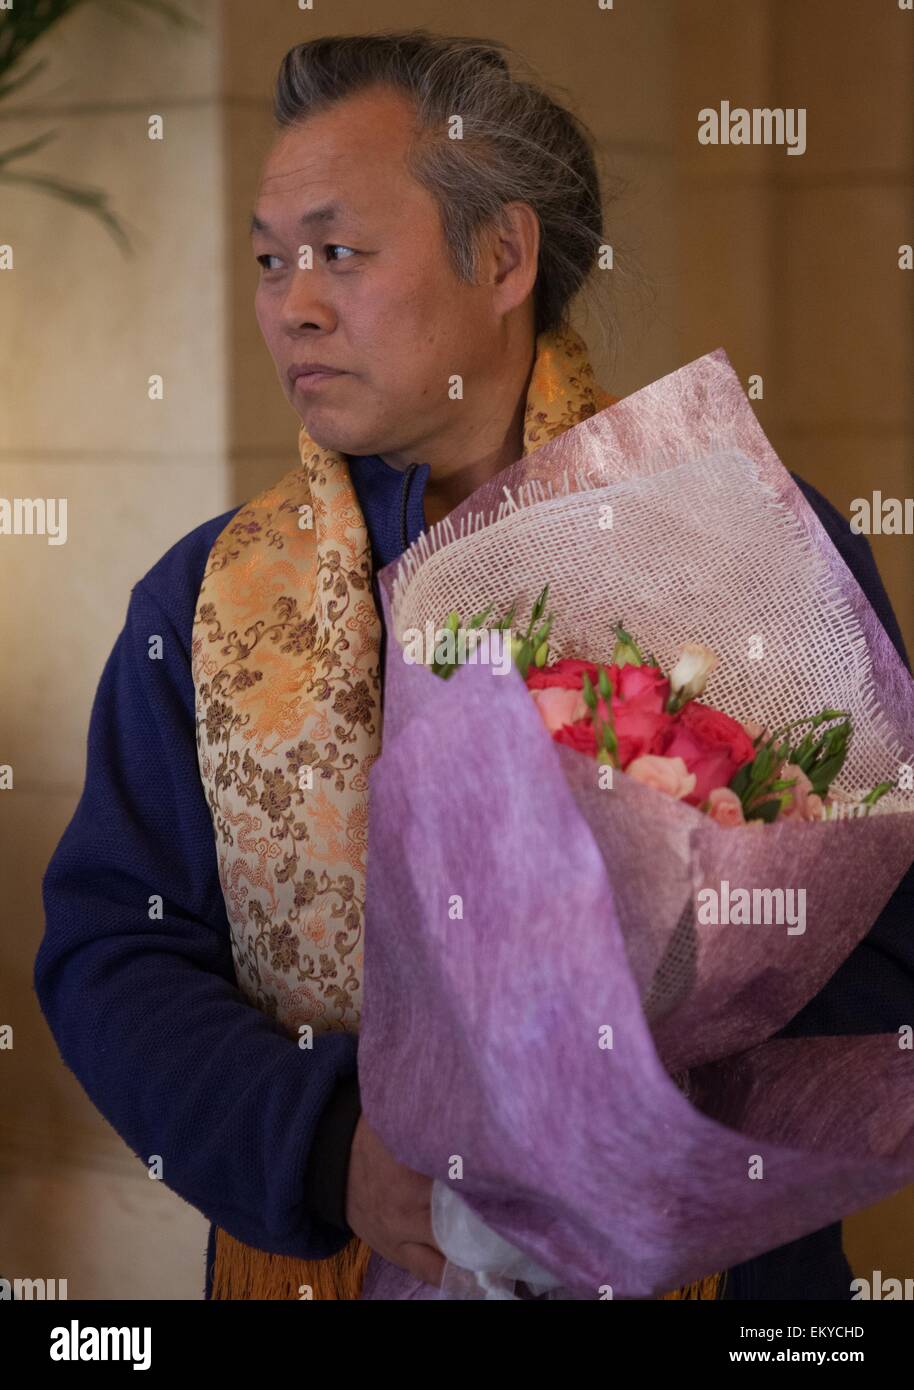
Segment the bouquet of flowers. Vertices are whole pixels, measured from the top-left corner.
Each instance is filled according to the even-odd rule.
[[[852,728],[847,712],[828,709],[769,733],[755,721],[741,722],[697,699],[718,662],[716,654],[702,644],[686,643],[668,677],[650,656],[646,661],[635,641],[618,623],[610,667],[571,657],[547,665],[552,614],[541,625],[548,593],[548,584],[535,602],[525,635],[511,638],[512,657],[554,739],[621,770],[637,780],[698,807],[722,825],[772,822],[776,817],[818,820],[852,812],[863,814],[896,784],[883,781],[857,803],[830,787],[845,761]],[[472,649],[482,634],[488,608],[468,621]],[[457,669],[457,661],[432,659],[431,669],[446,679]],[[460,615],[451,609],[442,633],[460,631]],[[495,626],[510,633],[514,608]],[[820,735],[814,731],[831,721],[840,721]],[[798,726],[809,726],[801,739],[795,732]]]
[[[445,1293],[513,1297],[516,1283],[568,1297],[655,1297],[818,1229],[914,1181],[914,1006],[893,1033],[834,1037],[777,1037],[866,935],[914,860],[914,682],[844,561],[765,437],[724,352],[718,349],[553,439],[490,481],[379,575],[388,639],[383,753],[370,771],[365,990],[358,1057],[364,1113],[397,1159],[433,1177],[433,1230],[449,1262]],[[448,611],[474,613],[491,602],[536,613],[517,647],[508,627],[481,630],[457,660],[445,648],[417,660],[416,639]],[[431,1298],[439,1295],[373,1255],[363,1297]],[[561,645],[553,662],[543,650],[543,572]],[[675,785],[638,773],[639,759],[682,760]],[[714,707],[699,700],[710,665],[714,654]],[[710,655],[680,649],[684,636]]]

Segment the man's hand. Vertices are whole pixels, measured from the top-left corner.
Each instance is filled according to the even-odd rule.
[[[431,1221],[431,1179],[398,1162],[361,1114],[354,1132],[349,1161],[346,1200],[346,1219],[354,1233],[385,1258],[424,1282],[439,1288],[446,1261],[434,1242]]]

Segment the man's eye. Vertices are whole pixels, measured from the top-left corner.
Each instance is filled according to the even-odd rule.
[[[331,251],[339,250],[347,253],[350,255],[354,255],[358,253],[352,248],[338,244],[326,244],[324,248],[327,251]],[[338,259],[333,257],[330,259]]]
[[[264,253],[256,258],[258,264],[260,264],[266,271],[272,268],[264,263],[272,259],[280,259],[274,256],[270,253]]]

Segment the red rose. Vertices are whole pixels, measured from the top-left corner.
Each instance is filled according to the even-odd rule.
[[[553,735],[554,741],[563,744],[592,757],[596,757],[597,751],[596,738],[592,722],[589,718],[579,720],[561,727]]]
[[[737,770],[746,763],[754,759],[756,750],[741,723],[728,715],[697,700],[690,700],[683,708],[679,715],[680,721],[700,736],[706,743],[723,747],[728,750]]]
[[[614,666],[609,668],[610,679],[613,686],[612,717],[618,743],[618,765],[623,771],[635,757],[659,753],[662,741],[673,722],[673,718],[664,711],[670,692],[669,682],[658,666],[626,664],[621,667]]]
[[[660,668],[655,666],[626,664],[621,667],[609,666],[609,673],[614,692],[622,699],[627,701],[650,696],[655,709],[659,712],[664,709],[670,693],[669,682]]]
[[[614,694],[612,701],[612,720],[618,743],[618,765],[623,771],[634,758],[650,754],[660,754],[662,743],[674,722],[673,717],[665,712],[654,691],[646,689],[642,695],[633,699],[621,699]]]
[[[664,711],[670,692],[669,682],[657,666],[625,664],[621,667],[610,665],[605,668],[613,690],[611,702],[612,724],[616,734],[618,765],[623,771],[634,758],[659,751],[661,741],[673,723],[673,718]],[[578,659],[566,659],[541,669],[531,668],[526,684],[530,690],[559,686],[565,689],[582,690],[585,670],[596,691],[598,687],[599,669],[598,664]],[[597,745],[590,713],[585,717],[555,731],[554,739],[596,757]],[[601,696],[597,712],[602,722],[607,719],[607,711]]]
[[[595,688],[598,680],[598,666],[593,662],[577,659],[562,659],[542,668],[530,666],[525,683],[529,689],[541,689],[556,686],[566,689],[582,690],[583,686],[583,672],[587,672]]]
[[[693,699],[685,705],[662,742],[661,752],[665,756],[683,758],[688,771],[696,775],[696,785],[692,793],[683,799],[696,806],[707,800],[713,789],[727,786],[739,768],[754,758],[756,751],[741,724],[724,713]]]

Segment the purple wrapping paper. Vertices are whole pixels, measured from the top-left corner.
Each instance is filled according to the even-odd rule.
[[[396,637],[396,562],[380,575],[388,643],[382,756],[371,770],[364,994],[359,1053],[360,1089],[366,1117],[399,1160],[447,1183],[451,1156],[461,1156],[464,1176],[452,1184],[487,1225],[586,1298],[611,1284],[614,1297],[653,1297],[818,1229],[914,1181],[914,1055],[898,1034],[771,1040],[814,995],[870,928],[914,859],[914,817],[903,797],[867,819],[723,829],[692,808],[616,773],[611,792],[597,787],[595,762],[551,741],[519,676],[468,664],[446,682],[403,660]],[[760,429],[722,349],[612,406],[498,475],[435,529],[442,547],[413,561],[412,575],[430,574],[429,611],[440,622],[454,602],[447,569],[472,585],[477,555],[483,571],[502,489],[562,478],[569,493],[613,483],[619,501],[644,484],[650,509],[687,492],[683,467],[730,448],[708,475],[709,502],[738,477],[748,508],[803,528],[822,588],[822,630],[807,634],[811,651],[829,641],[830,599],[880,700],[858,750],[858,772],[868,774],[888,749],[914,762],[914,684],[858,586]],[[806,931],[791,934],[784,923],[702,924],[696,918],[696,894],[725,880],[742,887],[805,887]],[[702,580],[677,571],[672,545],[667,589],[626,624],[668,669],[678,643],[709,638],[694,630]],[[548,510],[532,500],[526,521],[544,526],[546,553],[526,574],[509,565],[496,593],[486,572],[478,606],[533,595],[551,574]],[[432,1298],[438,1294],[374,1254],[363,1298]],[[707,700],[740,718],[776,715],[734,686],[737,710],[711,684]],[[709,633],[723,666],[736,660],[722,628]],[[561,652],[609,660],[609,650],[584,650],[580,638]],[[462,920],[448,915],[455,894],[463,898]],[[599,1045],[608,1025],[613,1046]]]

